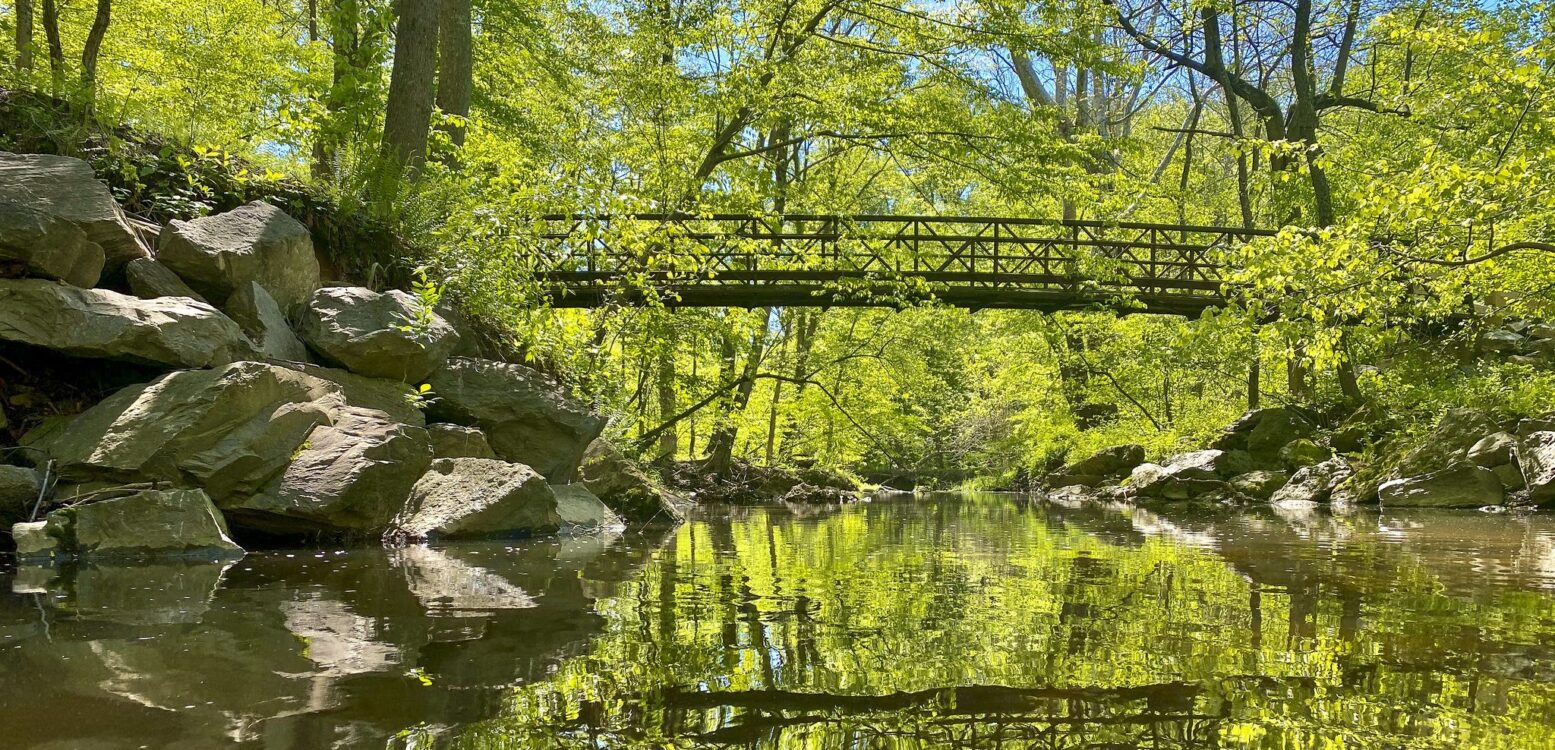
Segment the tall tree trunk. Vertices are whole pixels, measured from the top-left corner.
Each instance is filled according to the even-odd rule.
[[[14,31],[14,39],[16,54],[14,63],[15,71],[19,74],[24,74],[32,70],[34,17],[34,5],[33,0],[16,0],[15,10],[16,24]]]
[[[83,96],[87,102],[88,110],[95,99],[97,67],[101,46],[110,23],[111,11],[111,0],[98,0],[93,22],[85,41],[82,54],[80,78]]]
[[[61,38],[58,14],[58,0],[42,0],[42,20],[48,47],[52,85],[52,94],[59,97],[63,92],[65,77],[65,60]]]
[[[471,0],[441,0],[442,5],[439,17],[438,46],[438,71],[436,104],[444,115],[465,118],[469,115],[472,85],[473,62]],[[464,144],[466,127],[461,123],[452,123],[442,126],[456,149]]]
[[[396,19],[395,46],[386,106],[382,144],[384,157],[390,162],[390,174],[397,179],[404,169],[414,170],[424,162],[434,100],[437,63],[437,46],[440,0],[395,0]]]
[[[797,318],[794,325],[795,335],[794,358],[792,374],[797,382],[792,400],[796,402],[804,396],[809,375],[809,366],[815,333],[821,318],[821,312],[813,309],[801,309],[796,312]],[[786,427],[779,442],[781,449],[779,454],[785,461],[793,457],[792,449],[797,442],[797,425],[791,421]]]

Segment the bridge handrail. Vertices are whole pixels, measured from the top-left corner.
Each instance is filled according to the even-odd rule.
[[[1179,224],[1164,224],[1144,222],[982,216],[875,214],[823,214],[801,213],[768,214],[750,213],[717,213],[703,214],[683,212],[654,213],[650,212],[621,214],[544,214],[534,218],[539,221],[607,222],[615,220],[673,222],[713,221],[718,222],[776,221],[780,223],[797,222],[832,222],[845,223],[858,222],[900,224],[921,223],[944,224],[998,224],[1024,226],[1046,226],[1071,228],[1145,230],[1222,234],[1249,237],[1269,237],[1278,235],[1280,230],[1209,225]]]

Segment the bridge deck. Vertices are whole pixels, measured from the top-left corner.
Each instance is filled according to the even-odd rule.
[[[1227,303],[1223,293],[1227,252],[1254,236],[1271,236],[1275,231],[1204,226],[978,217],[890,216],[636,214],[623,216],[547,216],[538,221],[527,239],[539,282],[557,307],[592,307],[612,303],[638,304],[656,296],[670,307],[891,306],[929,297],[959,307],[1053,310],[1108,306],[1135,311],[1190,315]]]

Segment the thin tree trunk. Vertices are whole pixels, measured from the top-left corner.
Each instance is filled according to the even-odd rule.
[[[470,109],[473,67],[471,0],[441,0],[442,6],[439,18],[438,72],[436,105],[444,115],[460,118],[468,117]],[[447,123],[443,127],[455,149],[464,145],[466,129],[462,123]]]
[[[98,0],[93,22],[83,47],[80,78],[82,91],[90,110],[91,102],[95,101],[97,67],[101,46],[111,19],[111,0]]]
[[[59,27],[58,8],[58,0],[42,0],[42,20],[48,47],[52,85],[52,94],[58,96],[62,94],[65,78],[65,60]]]
[[[14,32],[14,38],[16,53],[14,64],[15,69],[18,74],[24,74],[32,70],[34,17],[34,5],[33,0],[16,0],[16,26]]]
[[[676,351],[674,337],[664,344],[657,363],[657,396],[658,418],[662,422],[667,420],[677,412],[677,404],[675,382],[675,359]],[[675,461],[678,451],[678,430],[672,427],[664,432],[659,438],[658,454],[654,462],[662,468],[667,468]]]
[[[762,359],[768,332],[769,308],[761,308],[758,329],[752,333],[749,351],[742,370],[742,381],[722,415],[720,424],[709,439],[707,468],[714,474],[725,474],[732,465],[733,452],[738,434],[737,418],[747,407],[754,388],[756,373]],[[732,373],[735,360],[731,337],[726,336],[725,362]]]
[[[437,59],[439,0],[395,0],[396,18],[395,48],[385,112],[385,120],[382,144],[384,156],[390,163],[390,174],[397,178],[405,168],[413,171],[424,162],[434,100]]]

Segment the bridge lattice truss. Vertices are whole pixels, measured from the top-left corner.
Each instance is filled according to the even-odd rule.
[[[546,216],[525,237],[525,255],[533,260],[539,283],[557,307],[596,307],[611,303],[640,303],[654,294],[670,307],[889,306],[931,295],[942,303],[960,307],[1050,310],[1112,307],[1130,311],[1193,315],[1224,304],[1228,252],[1253,237],[1274,235],[1275,231],[1205,226],[978,217],[892,216],[635,214],[619,216]]]

